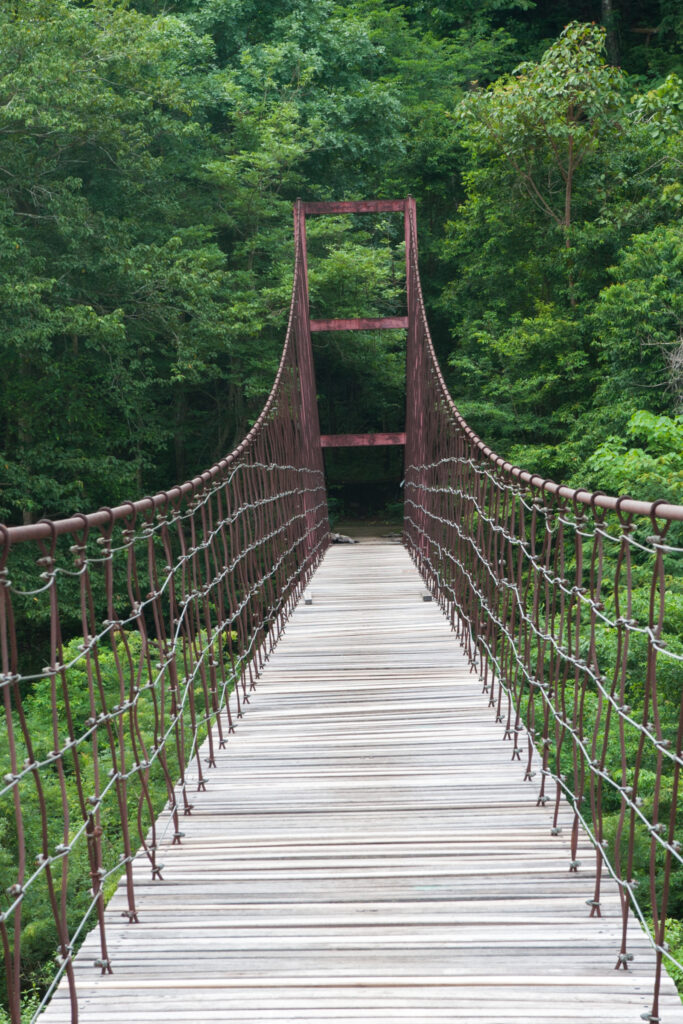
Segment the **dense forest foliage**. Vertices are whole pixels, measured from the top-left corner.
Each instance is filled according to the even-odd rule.
[[[27,522],[120,501],[183,479],[228,451],[255,417],[274,376],[285,326],[292,270],[291,203],[298,196],[313,199],[416,195],[418,206],[422,274],[435,341],[456,400],[475,428],[502,453],[547,475],[650,497],[683,494],[683,396],[680,142],[682,3],[473,0],[396,4],[388,0],[240,0],[10,0],[0,8],[0,296],[2,307],[0,406],[0,521]],[[310,226],[312,310],[322,315],[379,315],[402,310],[401,218],[389,217],[324,218]],[[403,421],[403,336],[380,333],[316,336],[316,364],[323,430],[399,429]],[[396,497],[401,469],[397,451],[329,456],[330,492],[350,510],[366,511]]]
[[[22,523],[115,504],[185,479],[228,452],[255,420],[274,379],[284,336],[292,281],[292,201],[416,196],[421,274],[434,340],[453,396],[471,425],[499,452],[539,473],[607,491],[683,501],[683,254],[681,161],[683,2],[679,0],[452,0],[394,3],[390,0],[5,0],[0,9],[0,522]],[[313,316],[380,316],[403,312],[405,301],[401,218],[389,215],[310,220],[310,285]],[[316,334],[314,341],[322,429],[331,432],[402,429],[404,418],[404,337],[401,332]],[[402,471],[399,450],[326,453],[332,512],[365,514],[398,507]],[[36,901],[25,947],[29,982],[42,989],[53,937]],[[670,603],[672,644],[683,643],[683,599],[679,577]],[[26,703],[32,730],[44,728],[47,692],[38,685]],[[671,912],[683,917],[683,881]],[[118,686],[113,659],[103,669]],[[671,935],[683,947],[683,924]]]

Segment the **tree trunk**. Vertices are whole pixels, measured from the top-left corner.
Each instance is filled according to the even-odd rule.
[[[231,381],[228,386],[226,403],[220,403],[218,412],[215,457],[220,459],[230,452],[234,442],[238,441],[245,434],[247,427],[247,420],[243,394],[241,388]]]
[[[683,414],[683,333],[676,344],[666,354],[669,367],[669,384],[674,396],[674,407],[676,414]]]
[[[187,398],[184,384],[179,384],[174,403],[174,447],[175,477],[179,483],[185,481],[185,433],[187,414]]]
[[[615,24],[615,17],[614,4],[613,0],[601,0],[601,21],[606,30],[606,41],[607,57],[610,64],[617,67],[619,63],[619,50],[618,41]]]
[[[568,252],[571,247],[570,235],[572,211],[572,199],[573,177],[575,165],[574,137],[570,135],[569,140],[566,181],[565,182],[565,201],[563,227],[565,240],[565,247]],[[572,272],[570,268],[569,273],[569,295],[572,308],[576,307],[575,284]],[[569,117],[573,120],[573,107],[570,107]]]
[[[25,407],[19,406],[16,411],[16,425],[18,446],[21,451],[25,452],[32,447],[33,440],[32,433],[30,426],[30,414]],[[31,367],[27,358],[20,355],[19,364],[19,378],[29,377],[31,373]],[[25,507],[23,507],[21,512],[23,525],[30,525],[34,520],[35,514]]]

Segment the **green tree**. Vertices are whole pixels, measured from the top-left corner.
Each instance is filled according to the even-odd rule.
[[[632,97],[627,76],[607,65],[602,54],[604,32],[595,26],[570,25],[537,65],[526,64],[485,91],[474,92],[456,110],[468,159],[464,175],[467,197],[449,227],[450,282],[443,290],[441,306],[450,319],[456,345],[451,357],[453,388],[465,413],[489,442],[546,475],[571,476],[605,435],[624,430],[630,414],[643,406],[667,412],[656,396],[625,406],[623,392],[604,381],[618,365],[622,376],[637,375],[639,365],[649,360],[654,375],[660,353],[647,354],[637,333],[635,309],[608,326],[621,290],[598,302],[601,291],[613,283],[609,269],[637,234],[645,235],[677,217],[680,207],[679,167],[675,152],[680,126],[678,83],[674,78],[655,89]],[[675,284],[676,271],[669,266],[672,239],[655,246],[644,277],[659,271],[646,287],[659,289],[649,300],[651,305]],[[659,316],[669,352],[675,352],[674,318],[668,313]]]
[[[525,197],[560,233],[566,250],[571,248],[575,193],[579,184],[577,178],[582,167],[598,149],[605,151],[618,136],[624,111],[622,75],[604,61],[605,33],[598,26],[571,23],[538,62],[521,64],[511,76],[504,76],[485,92],[476,91],[460,105],[459,116],[468,120],[466,144],[477,161],[498,160],[511,192]],[[569,301],[574,306],[576,299],[572,256],[567,258]]]
[[[187,361],[187,349],[220,332],[225,282],[218,272],[223,258],[202,222],[208,213],[199,178],[200,162],[215,146],[203,112],[202,77],[208,69],[211,47],[174,18],[152,20],[104,1],[85,9],[71,3],[40,0],[0,11],[3,53],[0,69],[0,163],[4,171],[0,185],[0,288],[6,312],[0,344],[6,373],[0,386],[0,405],[5,437],[3,515],[28,519],[114,501],[141,486],[170,435],[164,417],[176,367]]]

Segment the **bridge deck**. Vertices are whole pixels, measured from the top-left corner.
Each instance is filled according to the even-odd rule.
[[[636,927],[630,947],[636,958],[629,973],[613,970],[621,932],[615,886],[606,886],[603,919],[589,919],[585,899],[592,895],[592,854],[585,848],[580,872],[568,873],[568,835],[550,837],[548,811],[536,807],[532,783],[524,783],[473,675],[437,606],[420,599],[424,589],[405,551],[397,545],[368,543],[331,549],[312,584],[314,604],[298,608],[237,729],[187,823],[183,845],[164,850],[164,882],[151,882],[145,862],[136,863],[141,924],[128,926],[120,916],[124,896],[116,894],[107,910],[114,975],[102,978],[91,962],[99,955],[93,933],[76,960],[82,1024],[223,1021],[233,1022],[464,1021],[638,1022],[649,1001],[653,955]],[[662,1013],[665,1024],[683,1021],[683,1012],[671,981],[665,980]],[[54,1024],[71,1019],[63,985],[43,1018]]]

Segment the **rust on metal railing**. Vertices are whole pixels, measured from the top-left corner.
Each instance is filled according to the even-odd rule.
[[[623,922],[621,948],[615,951],[615,967],[628,969],[628,920],[635,913],[652,941],[656,955],[653,1001],[647,1018],[656,1022],[663,962],[672,958],[665,941],[666,919],[672,907],[674,873],[683,870],[683,847],[677,817],[683,750],[683,644],[676,623],[676,582],[683,574],[682,507],[665,501],[646,502],[570,488],[515,467],[484,444],[460,415],[446,387],[430,337],[418,273],[415,209],[411,202],[406,209],[409,320],[404,539],[418,567],[461,638],[503,732],[528,779],[540,772],[539,804],[555,805],[555,832],[560,801],[565,797],[574,811],[569,870],[578,872],[577,843],[581,824],[595,847],[596,881],[586,899],[591,917],[601,916],[601,880],[607,871],[618,884]]]
[[[385,433],[349,434],[321,435],[320,442],[322,448],[345,447],[401,446],[405,444],[406,436],[404,432]]]
[[[404,316],[395,316],[393,317],[365,318],[325,319],[311,320],[310,325],[311,332],[338,331],[348,331],[396,329],[406,329],[408,325],[408,318]]]
[[[594,843],[596,871],[586,913],[600,917],[602,876],[608,871],[618,885],[624,931],[614,964],[629,968],[628,919],[635,912],[657,951],[651,1021],[657,1021],[659,991],[675,872],[683,870],[677,815],[683,752],[683,651],[673,590],[681,576],[683,507],[665,501],[645,502],[569,488],[514,466],[489,449],[462,419],[448,392],[429,335],[418,271],[415,202],[410,199],[296,204],[294,283],[286,339],[275,383],[258,421],[235,451],[196,478],[157,494],[87,515],[0,529],[0,759],[0,833],[4,871],[12,851],[11,878],[0,895],[0,933],[11,1022],[21,1021],[21,984],[37,941],[24,912],[42,900],[44,942],[57,949],[57,966],[43,1003],[65,974],[77,1021],[74,949],[92,920],[99,924],[99,970],[110,972],[104,912],[106,893],[123,873],[129,922],[138,920],[132,860],[144,857],[154,880],[163,875],[159,855],[163,841],[182,842],[181,815],[192,815],[191,788],[205,788],[217,753],[249,700],[249,692],[329,540],[322,457],[323,446],[405,443],[405,543],[460,638],[525,778],[540,775],[539,804],[552,803],[556,818],[563,797],[574,810],[568,870],[578,871],[577,844],[581,824]],[[408,317],[406,434],[319,436],[310,330],[307,271],[306,215],[404,212]],[[44,662],[31,647],[31,624],[41,614],[46,624]],[[208,765],[198,756],[206,736]]]
[[[295,270],[286,340],[273,388],[254,426],[233,453],[190,481],[149,497],[67,519],[13,527],[0,526],[0,720],[0,836],[12,862],[0,896],[0,929],[5,969],[6,999],[12,1024],[21,1022],[21,988],[30,959],[38,955],[27,926],[27,909],[41,908],[43,939],[57,954],[57,967],[42,1004],[66,974],[74,1022],[77,1018],[77,995],[73,964],[76,945],[93,920],[99,924],[100,953],[95,966],[110,973],[104,911],[105,895],[123,872],[129,920],[134,925],[138,915],[132,864],[139,846],[154,880],[163,874],[158,852],[165,834],[173,842],[182,842],[181,815],[192,814],[191,788],[204,789],[209,778],[198,752],[206,736],[209,769],[249,700],[249,692],[330,539],[309,331],[303,219],[299,203],[295,211]],[[37,661],[28,641],[38,611],[46,621],[44,661]]]

